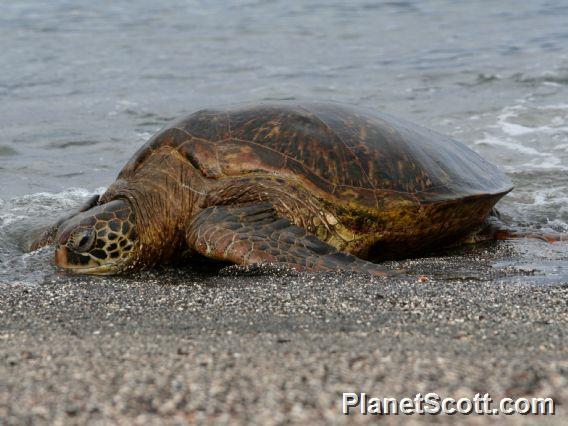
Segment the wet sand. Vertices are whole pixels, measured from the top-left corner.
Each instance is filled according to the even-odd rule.
[[[545,420],[557,425],[566,420],[568,400],[568,279],[565,274],[568,256],[557,252],[553,272],[542,261],[531,270],[531,251],[544,257],[547,246],[533,242],[470,249],[447,256],[388,263],[388,267],[404,269],[409,276],[384,280],[348,275],[271,275],[221,276],[215,273],[175,269],[147,272],[130,278],[72,278],[56,272],[39,285],[0,286],[0,380],[0,417],[8,424],[54,423],[183,424],[197,421],[242,424],[321,424],[377,421],[374,416],[340,415],[341,392],[365,392],[378,397],[411,397],[418,392],[436,392],[443,397],[472,397],[476,393],[489,393],[492,398],[529,396],[554,397],[558,414]],[[385,419],[394,423],[416,420],[430,422],[464,420],[464,417],[402,416]],[[466,417],[471,422],[533,422],[534,417]],[[426,283],[416,279],[421,273],[429,277]]]

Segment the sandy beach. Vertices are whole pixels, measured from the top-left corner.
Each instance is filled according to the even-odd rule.
[[[231,276],[177,269],[149,272],[117,282],[112,278],[91,279],[65,277],[55,273],[40,285],[2,289],[0,350],[3,390],[0,394],[0,415],[7,424],[75,423],[110,424],[184,424],[197,421],[244,424],[339,424],[375,422],[376,417],[340,414],[342,392],[361,392],[388,397],[402,397],[434,391],[443,397],[471,397],[476,393],[489,393],[493,399],[505,397],[553,397],[558,412],[545,420],[558,425],[566,418],[568,355],[566,343],[568,282],[563,275],[556,281],[526,266],[526,249],[543,250],[541,243],[527,242],[472,249],[446,256],[390,263],[389,267],[405,269],[408,278],[377,280],[362,276],[257,275]],[[457,418],[447,416],[405,417],[384,418],[389,424],[407,421],[450,422]],[[522,416],[505,417],[460,417],[471,422],[500,421],[514,422],[535,420]],[[501,260],[514,258],[519,262],[500,267]],[[419,273],[428,277],[428,282],[419,282]],[[557,265],[566,265],[567,257],[557,260]]]

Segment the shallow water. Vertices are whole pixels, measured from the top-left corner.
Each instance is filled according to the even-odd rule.
[[[134,4],[105,1],[82,5],[68,0],[1,2],[0,9],[0,283],[36,283],[56,274],[49,249],[25,255],[21,249],[30,228],[49,221],[80,203],[87,196],[109,185],[125,162],[144,141],[170,119],[207,106],[268,99],[327,99],[379,109],[455,136],[488,159],[503,166],[517,187],[499,206],[509,220],[529,226],[568,232],[568,8],[564,1],[498,2],[407,1],[378,3],[366,1],[326,2],[243,1],[239,2],[172,1],[166,6],[143,0]],[[535,282],[566,282],[568,273],[566,248],[550,248],[534,242],[515,242],[510,258],[494,258],[494,268],[534,269]]]

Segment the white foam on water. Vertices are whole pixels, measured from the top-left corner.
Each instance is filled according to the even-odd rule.
[[[537,189],[532,192],[534,205],[545,205],[543,206],[560,204],[568,207],[568,194],[567,187],[555,187],[553,188],[545,188]]]
[[[18,282],[32,285],[41,282],[48,273],[53,272],[52,257],[52,252],[49,247],[43,248],[30,253],[24,253],[22,247],[26,246],[27,236],[47,225],[51,224],[63,214],[67,214],[73,211],[90,196],[103,193],[105,188],[90,190],[83,188],[71,188],[58,193],[42,192],[6,199],[0,199],[0,262],[0,284],[6,284],[11,285]]]
[[[96,194],[102,194],[107,188],[101,187],[93,191],[82,188],[70,188],[59,193],[42,192],[25,195],[6,200],[0,199],[0,230],[13,223],[26,218],[43,213],[47,210],[52,211],[56,209],[74,208],[79,203],[89,197]]]
[[[107,189],[104,187],[98,188],[94,190],[90,190],[83,188],[74,188],[72,187],[58,193],[45,192],[41,192],[23,195],[24,196],[15,197],[3,202],[11,202],[16,205],[31,203],[43,204],[47,202],[57,202],[63,204],[72,204],[80,199],[104,192]]]
[[[507,164],[504,169],[510,173],[523,173],[529,171],[549,171],[553,170],[568,171],[568,159],[563,153],[568,151],[568,104],[532,105],[523,100],[517,104],[503,108],[500,113],[496,116],[494,124],[489,126],[483,134],[483,138],[473,143],[479,146],[498,147],[500,151],[504,149],[511,153],[507,158]]]
[[[480,145],[499,146],[507,149],[513,151],[523,154],[533,156],[541,156],[545,157],[551,155],[549,154],[540,152],[534,148],[525,146],[511,138],[501,138],[491,135],[487,133],[484,133],[484,138],[473,143],[476,145]]]
[[[144,131],[142,132],[136,132],[136,136],[141,140],[146,141],[152,137],[154,133]]]
[[[504,108],[502,112],[497,118],[497,127],[501,129],[505,134],[512,136],[519,136],[538,133],[539,134],[553,135],[565,132],[568,132],[568,104],[563,104],[529,107],[524,103],[520,104]],[[510,119],[521,118],[522,113],[542,118],[543,111],[548,113],[553,110],[558,113],[553,116],[546,116],[547,124],[538,126],[530,126],[521,124],[517,122],[511,122]]]
[[[568,104],[563,103],[544,105],[535,105],[533,100],[522,100],[513,105],[504,108],[495,115],[493,123],[485,128],[480,139],[474,142],[488,159],[498,156],[506,171],[516,183],[516,190],[501,201],[515,221],[538,227],[551,228],[565,233],[568,228]]]
[[[505,202],[511,206],[517,219],[524,222],[532,223],[562,232],[568,232],[568,182],[562,182],[561,180],[557,186],[552,186],[538,187],[539,183],[535,180],[532,187],[517,187],[507,198]]]
[[[516,174],[523,174],[527,172],[542,171],[568,171],[568,167],[559,159],[553,156],[549,156],[547,161],[540,161],[536,159],[531,160],[523,163],[517,164],[513,166],[505,166],[505,170],[509,173]]]
[[[553,228],[559,230],[559,231],[568,233],[568,222],[563,221],[559,219],[548,220],[548,225]]]
[[[553,148],[555,151],[559,151],[562,150],[568,152],[568,144],[562,144],[558,145]]]
[[[535,129],[509,122],[507,120],[514,117],[517,117],[517,113],[515,112],[517,108],[511,107],[512,108],[507,108],[498,116],[497,125],[504,133],[513,136],[526,135],[524,134],[532,133]]]

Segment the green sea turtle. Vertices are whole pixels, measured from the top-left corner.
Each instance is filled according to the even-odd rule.
[[[450,138],[385,114],[329,103],[308,103],[300,105],[285,103],[261,104],[227,109],[201,110],[167,126],[149,140],[124,167],[116,180],[102,196],[93,198],[77,213],[55,225],[33,244],[33,249],[54,241],[56,265],[76,272],[94,274],[116,274],[183,258],[190,262],[196,253],[210,258],[242,265],[273,264],[305,271],[351,270],[379,275],[389,273],[381,265],[371,262],[386,258],[403,257],[465,241],[509,237],[510,233],[491,223],[491,212],[497,201],[513,188],[511,183],[502,171],[462,144]]]

